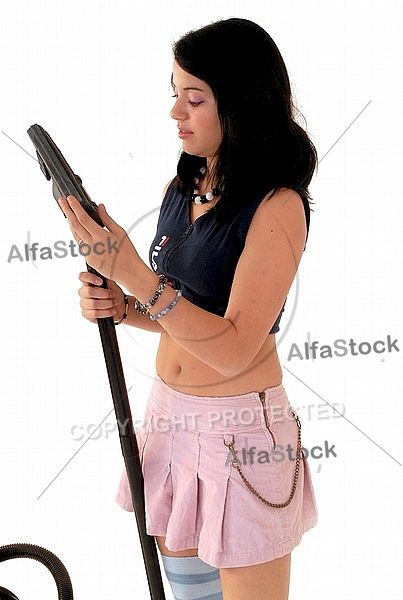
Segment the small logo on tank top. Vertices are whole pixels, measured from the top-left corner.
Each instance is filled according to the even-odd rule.
[[[156,272],[158,267],[156,260],[157,259],[160,252],[163,247],[169,240],[169,236],[167,236],[163,235],[159,243],[155,245],[153,251],[151,255],[151,261],[152,267]]]

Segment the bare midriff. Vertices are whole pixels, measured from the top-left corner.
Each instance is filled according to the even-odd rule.
[[[200,396],[229,396],[262,391],[269,387],[274,387],[282,383],[282,372],[277,353],[275,335],[269,334],[261,348],[249,366],[242,372],[231,377],[225,376],[195,357],[180,346],[166,333],[162,333],[156,359],[156,368],[158,376],[170,387],[185,394]],[[231,347],[227,351],[231,353]]]

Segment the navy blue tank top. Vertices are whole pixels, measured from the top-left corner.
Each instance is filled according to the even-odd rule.
[[[236,267],[244,246],[249,226],[256,210],[265,196],[261,196],[237,213],[233,213],[227,219],[218,218],[212,209],[202,215],[192,224],[190,220],[190,209],[188,201],[176,188],[174,180],[168,187],[160,211],[156,235],[150,247],[149,256],[151,266],[156,273],[165,275],[175,289],[180,289],[185,298],[199,307],[220,316],[224,316],[227,307]],[[275,333],[279,331],[279,323],[284,309],[284,305],[270,332]]]

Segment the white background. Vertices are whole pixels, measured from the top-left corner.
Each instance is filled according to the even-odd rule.
[[[88,436],[88,426],[99,423],[113,410],[97,328],[80,317],[77,273],[84,268],[83,258],[7,262],[13,244],[22,249],[28,238],[46,247],[58,240],[70,241],[71,234],[32,155],[34,150],[25,130],[39,122],[54,138],[96,202],[104,202],[111,215],[125,228],[145,259],[158,213],[135,225],[144,214],[160,205],[162,187],[173,175],[180,146],[174,123],[169,117],[170,99],[171,45],[181,34],[220,18],[235,16],[253,19],[269,31],[283,54],[298,102],[321,160],[310,189],[316,203],[309,240],[278,336],[285,385],[292,403],[301,409],[304,443],[307,448],[330,441],[338,456],[310,462],[319,510],[319,523],[294,551],[290,600],[401,599],[402,478],[401,351],[310,359],[288,358],[293,343],[302,350],[306,340],[331,345],[338,339],[373,342],[391,337],[401,349],[403,339],[401,306],[402,206],[401,196],[402,134],[402,7],[396,2],[242,1],[209,0],[68,2],[15,0],[2,3],[1,36],[2,41],[1,230],[0,266],[1,278],[0,545],[24,541],[47,547],[63,560],[72,578],[76,598],[147,599],[148,593],[134,518],[114,504],[114,496],[123,463],[119,444],[112,412],[102,427],[69,462]],[[120,327],[119,340],[134,418],[140,421],[152,375],[155,337]],[[54,582],[44,567],[31,561],[16,560],[0,564],[0,584],[11,589],[21,599],[56,599]],[[325,403],[342,403],[345,419],[328,409],[327,419],[318,418]],[[73,426],[83,427],[81,442],[72,435]]]

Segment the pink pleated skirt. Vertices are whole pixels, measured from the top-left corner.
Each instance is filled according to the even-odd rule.
[[[203,561],[218,568],[247,566],[266,562],[288,554],[301,540],[303,534],[317,524],[317,510],[308,463],[302,452],[297,452],[298,422],[282,385],[266,389],[261,393],[256,392],[230,397],[202,397],[176,392],[156,376],[149,398],[143,423],[137,435],[144,477],[147,531],[149,535],[166,537],[166,547],[172,551],[198,548],[198,555]],[[121,507],[129,511],[133,510],[127,476],[123,471],[116,499]],[[271,507],[267,503],[278,505],[285,504],[291,495],[293,484],[295,488],[291,502],[285,507]],[[300,455],[298,476],[295,482],[295,464]]]

